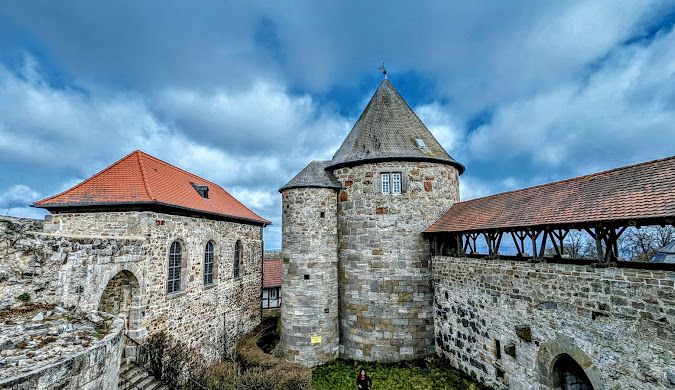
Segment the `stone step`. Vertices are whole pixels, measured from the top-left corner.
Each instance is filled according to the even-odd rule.
[[[168,387],[159,382],[157,379],[152,376],[143,368],[131,362],[127,362],[120,366],[120,372],[118,384],[118,389],[143,390],[168,390]]]

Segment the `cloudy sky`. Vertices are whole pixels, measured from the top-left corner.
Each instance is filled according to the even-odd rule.
[[[116,1],[30,1],[0,2],[0,215],[40,217],[42,212],[27,205],[72,186],[137,148],[219,183],[274,225],[266,229],[266,247],[280,247],[280,197],[276,190],[312,159],[330,159],[381,80],[376,68],[385,62],[395,85],[452,156],[468,167],[461,179],[462,200],[675,154],[675,4],[671,1],[590,1],[452,2],[444,1],[228,2]]]

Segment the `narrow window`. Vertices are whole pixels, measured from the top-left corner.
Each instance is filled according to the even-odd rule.
[[[326,212],[322,211],[320,213],[320,218],[325,218],[325,213]]]
[[[497,359],[501,359],[501,345],[500,341],[501,340],[495,339],[495,356]]]
[[[392,194],[401,194],[401,174],[402,173],[398,172],[397,173],[393,173],[391,174],[392,184]]]
[[[389,183],[390,177],[389,173],[382,173],[381,176],[381,190],[383,194],[389,194],[390,192],[390,187]]]
[[[170,248],[169,257],[169,264],[167,284],[167,289],[168,293],[172,293],[180,291],[181,277],[181,270],[182,250],[181,246],[179,242],[173,242]]]
[[[205,249],[204,260],[204,285],[212,285],[214,282],[214,245],[210,240],[206,245]]]
[[[234,265],[233,276],[236,278],[240,276],[240,268],[242,259],[243,251],[241,241],[238,240],[235,245],[234,256]]]

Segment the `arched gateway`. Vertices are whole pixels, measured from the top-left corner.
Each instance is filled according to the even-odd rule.
[[[124,270],[119,272],[109,280],[100,298],[98,309],[100,311],[107,312],[125,319],[125,334],[135,340],[144,338],[146,332],[141,322],[142,318],[142,307],[140,286],[138,280],[134,274],[128,270]]]
[[[559,336],[554,339],[541,344],[537,358],[537,370],[540,384],[545,385],[547,389],[564,390],[604,390],[604,387],[594,366],[589,356],[574,344],[574,339],[564,336]]]

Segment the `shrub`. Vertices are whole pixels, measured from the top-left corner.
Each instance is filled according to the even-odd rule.
[[[289,363],[279,358],[264,352],[258,347],[257,342],[259,329],[252,332],[237,343],[237,359],[245,370],[241,380],[245,382],[251,389],[270,390],[282,390],[311,389],[311,370],[300,365]]]
[[[210,390],[236,390],[236,387],[239,375],[239,366],[236,362],[226,361],[214,364],[207,368],[199,381],[203,386]]]
[[[16,297],[21,301],[24,302],[29,302],[31,299],[31,297],[29,293],[25,292]]]

